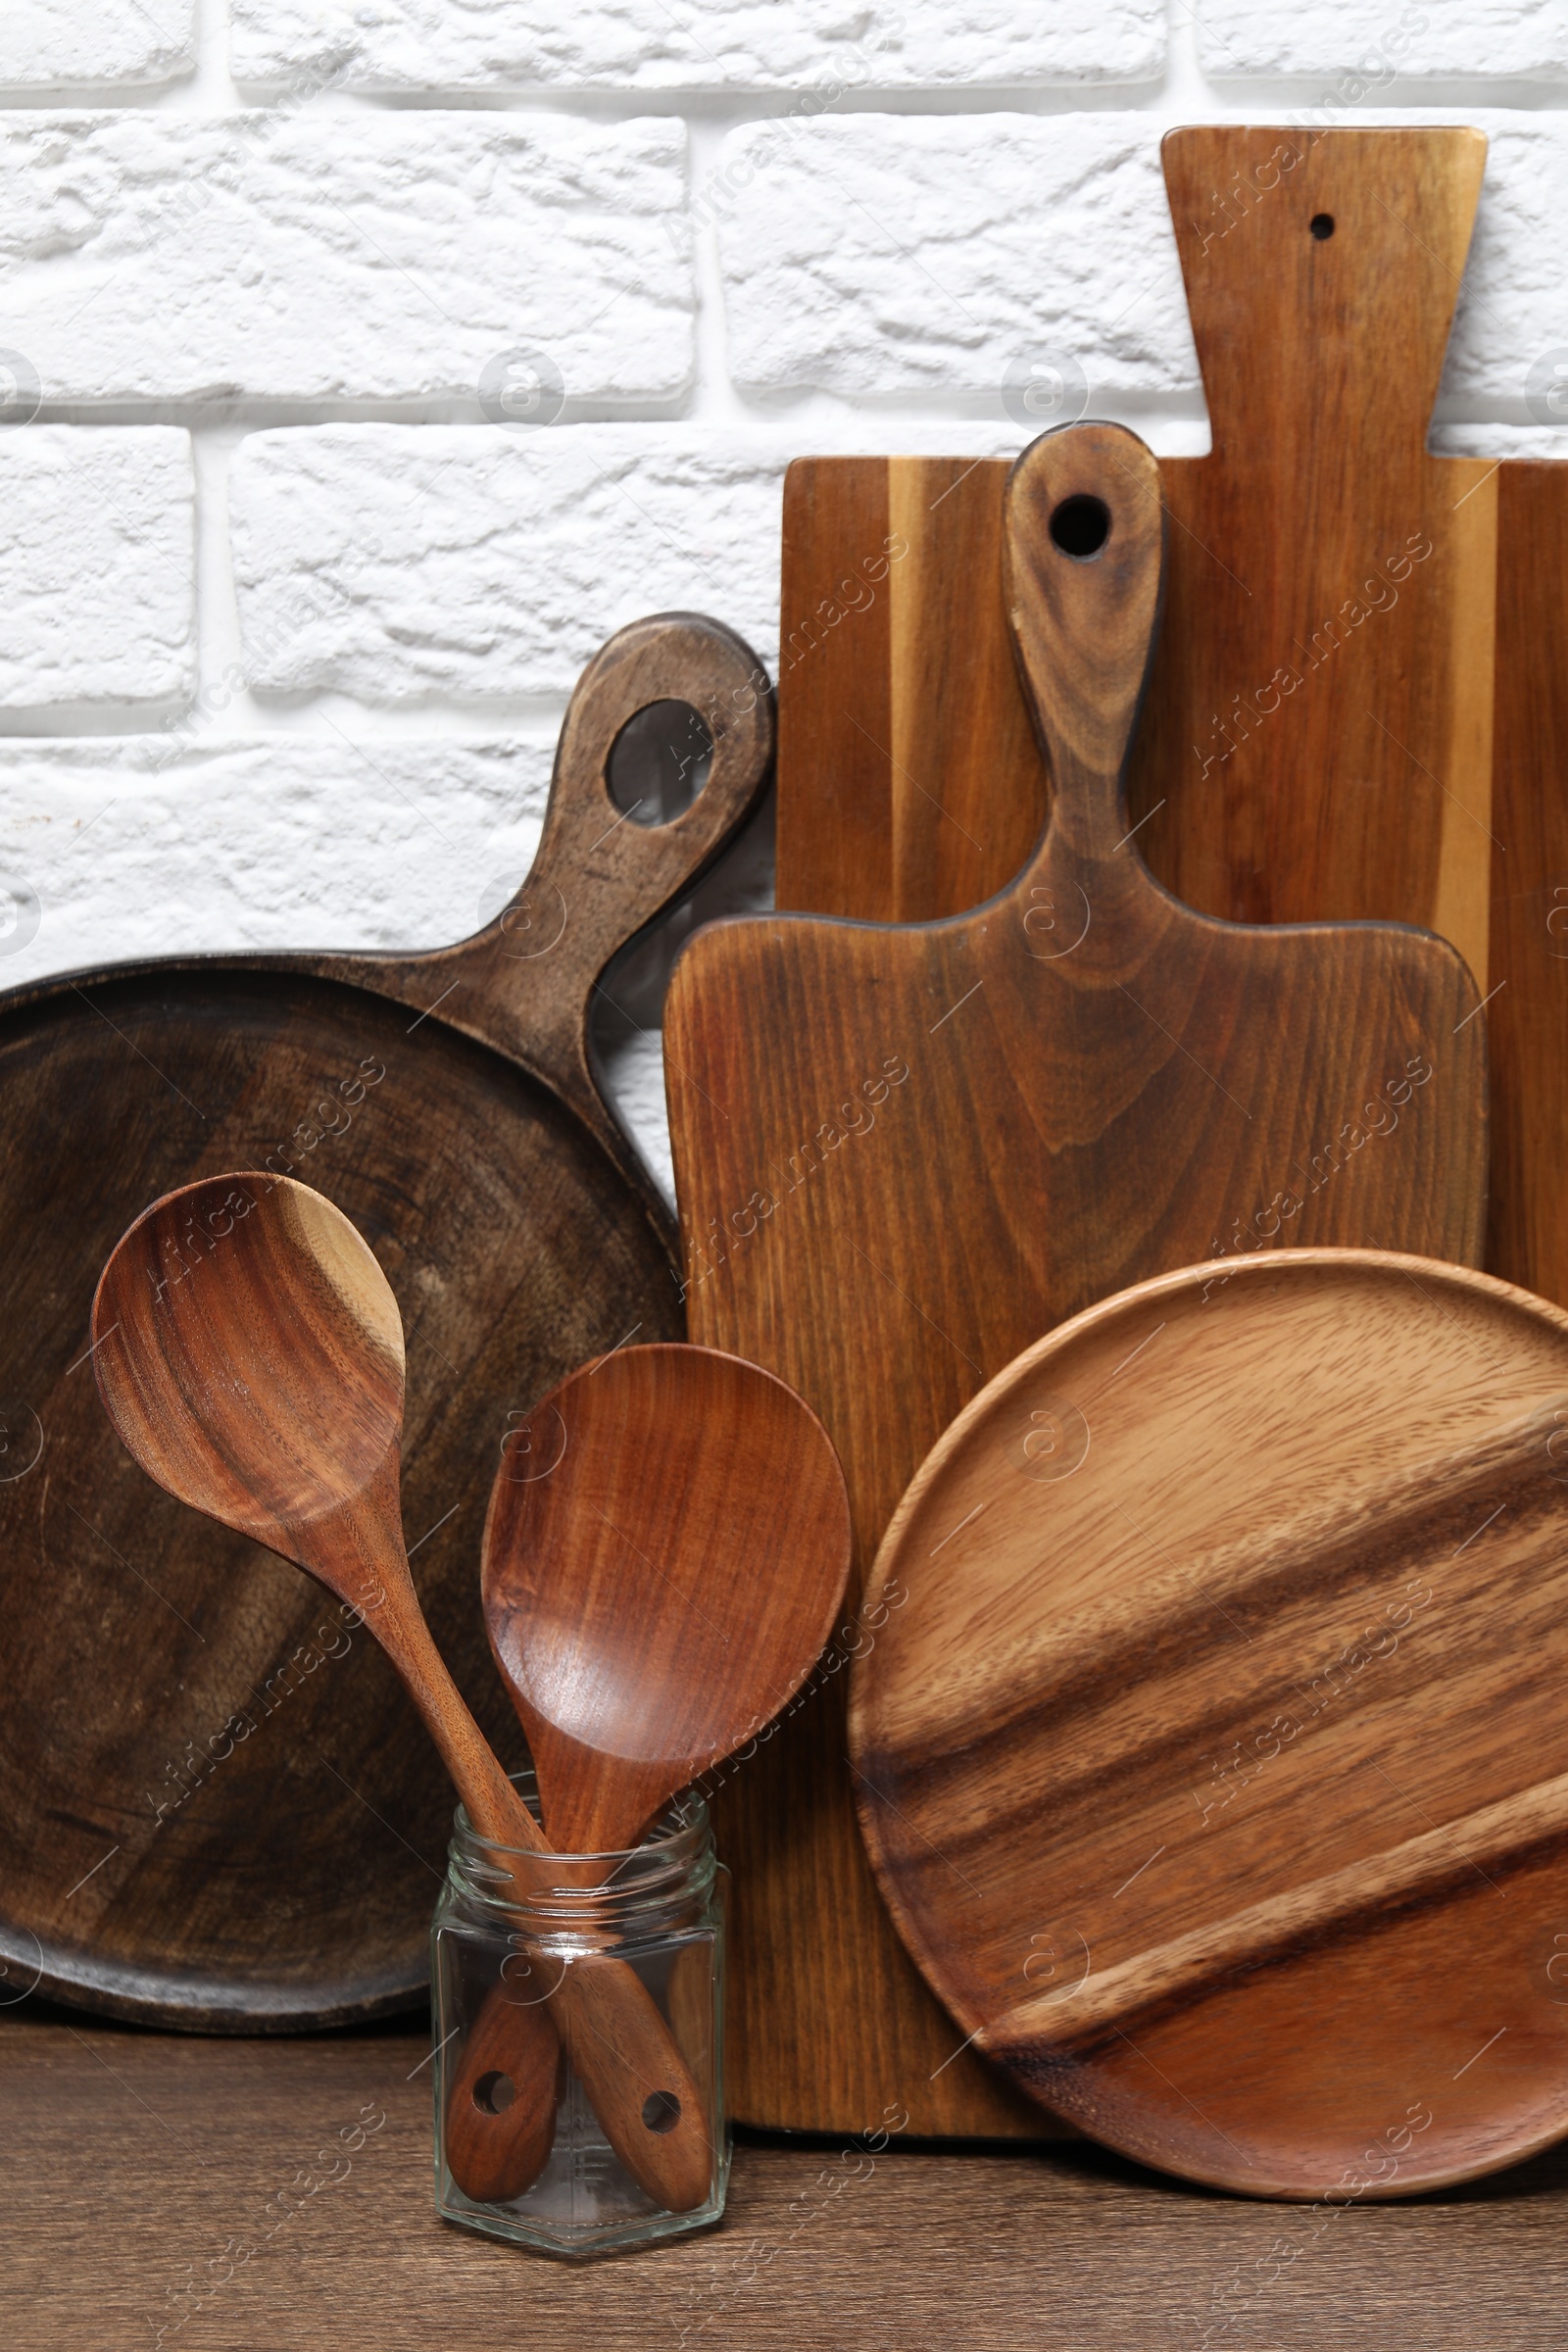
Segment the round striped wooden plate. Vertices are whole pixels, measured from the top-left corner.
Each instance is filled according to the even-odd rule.
[[[1128,2155],[1235,2191],[1334,2202],[1406,2193],[1504,2166],[1568,2131],[1568,1312],[1459,1266],[1378,1252],[1298,1250],[1153,1279],[1082,1313],[1015,1360],[956,1420],[917,1473],[881,1546],[867,1608],[881,1630],[855,1669],[851,1739],[862,1827],[882,1888],[911,1953],[966,2036],[1046,2105]]]

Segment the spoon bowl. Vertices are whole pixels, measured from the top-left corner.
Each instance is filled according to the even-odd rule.
[[[602,1854],[628,1848],[666,1800],[765,1724],[799,1690],[827,1642],[844,1593],[851,1558],[850,1505],[838,1457],[819,1420],[786,1383],[743,1359],[705,1348],[667,1344],[621,1349],[583,1367],[537,1406],[510,1441],[493,1488],[484,1535],[482,1576],[487,1632],[522,1722],[538,1776],[546,1831],[559,1850]]]
[[[156,1481],[195,1507],[293,1559],[301,1532],[371,1494],[399,1453],[404,1398],[404,1347],[400,1311],[380,1267],[356,1227],[319,1195],[290,1179],[223,1178],[166,1196],[131,1226],[102,1272],[93,1308],[94,1362],[103,1400],[127,1448]]]

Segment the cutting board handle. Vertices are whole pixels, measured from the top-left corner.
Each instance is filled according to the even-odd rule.
[[[1401,440],[1423,448],[1435,402],[1485,169],[1487,136],[1469,125],[1315,130],[1280,125],[1210,124],[1172,129],[1161,143],[1163,169],[1216,452],[1232,466],[1276,472],[1291,466],[1295,448],[1339,446],[1352,481],[1359,452]]]
[[[1010,470],[1005,492],[1004,587],[1015,651],[1054,787],[1052,819],[1037,858],[1013,888],[1027,896],[1045,870],[1062,861],[1101,863],[1116,856],[1127,834],[1122,783],[1157,634],[1163,579],[1165,517],[1157,462],[1139,436],[1114,423],[1058,426],[1024,449]],[[1136,856],[1127,866],[1148,884]]]
[[[737,831],[771,778],[775,703],[766,671],[740,636],[709,617],[679,612],[637,620],[609,639],[583,670],[563,722],[541,842],[532,867],[512,901],[485,929],[450,949],[386,964],[395,993],[516,1059],[546,1081],[585,1121],[620,1170],[661,1209],[653,1185],[600,1094],[589,1059],[589,1016],[596,983],[618,951],[688,889]],[[668,822],[650,824],[616,807],[607,780],[611,756],[625,726],[642,711],[664,701],[685,704],[697,712],[713,747],[709,776],[688,807]],[[377,981],[364,958],[354,961],[353,977]]]

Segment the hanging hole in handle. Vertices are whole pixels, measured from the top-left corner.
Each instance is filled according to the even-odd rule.
[[[511,2077],[497,2070],[492,2070],[479,2078],[473,2085],[471,2094],[474,2106],[482,2113],[492,2116],[501,2116],[511,2107],[516,2097],[516,2088]]]
[[[713,749],[712,734],[697,710],[683,701],[668,698],[643,708],[622,726],[608,754],[605,772],[607,786],[617,808],[635,824],[655,826],[671,822],[689,807],[708,779]]]
[[[1309,228],[1312,238],[1322,241],[1334,236],[1336,223],[1333,216],[1326,213],[1320,213],[1311,218]]]
[[[1052,514],[1049,526],[1052,541],[1060,552],[1077,562],[1090,562],[1101,553],[1109,537],[1111,520],[1109,509],[1102,499],[1089,494],[1075,494],[1061,501]]]
[[[679,2121],[682,2110],[679,2098],[671,2092],[662,2090],[651,2093],[643,2105],[642,2120],[646,2129],[656,2134],[666,2134]]]

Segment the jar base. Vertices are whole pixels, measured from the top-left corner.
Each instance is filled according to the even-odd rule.
[[[603,2217],[582,2213],[584,2184],[579,2179],[571,2195],[562,2197],[559,2212],[550,2211],[551,2200],[540,2197],[537,2188],[528,2193],[525,2212],[472,2201],[448,2177],[438,2187],[434,2205],[440,2219],[487,2236],[565,2261],[586,2260],[711,2227],[721,2219],[725,2208],[729,2168],[728,2134],[713,2194],[701,2206],[680,2215],[652,2208],[641,2214],[627,2213],[623,2196],[610,2200]]]

